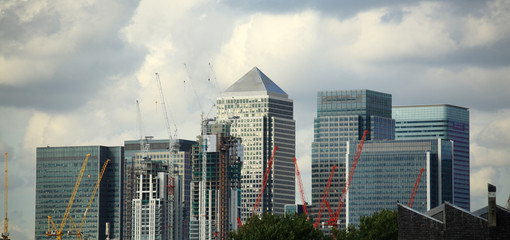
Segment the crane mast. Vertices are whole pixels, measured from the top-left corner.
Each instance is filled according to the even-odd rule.
[[[9,237],[8,226],[8,153],[5,153],[5,212],[4,227],[4,231],[2,234],[2,239],[5,240],[9,240],[8,235]]]
[[[366,136],[369,132],[368,130],[365,130],[363,135],[357,148],[353,162],[353,163],[349,172],[348,180],[345,185],[343,189],[339,204],[335,213],[333,217],[330,218],[329,225],[331,226],[335,226],[344,204],[344,200],[349,189],[351,182],[353,178],[356,167],[363,147]]]
[[[425,168],[421,168],[419,174],[415,183],[413,189],[408,205],[410,207],[412,207],[416,193],[417,193],[418,188],[422,173],[423,173],[424,169]]]
[[[298,184],[301,198],[303,203],[303,209],[308,218],[310,216],[308,212],[306,199],[305,198],[302,181],[301,178],[300,171],[299,171],[296,158],[293,158],[294,164],[295,162],[295,167],[296,175],[298,180]]]
[[[91,196],[90,197],[88,205],[85,211],[78,229],[77,227],[76,229],[76,225],[73,224],[76,231],[73,232],[71,228],[68,234],[71,235],[77,235],[77,238],[81,240],[82,238],[82,234],[81,230],[84,224],[84,223],[93,201],[96,193],[99,186],[104,173],[108,164],[111,160],[107,159],[103,165],[102,169],[99,175],[94,189]]]
[[[330,187],[333,176],[335,171],[337,167],[338,166],[334,165],[331,172],[326,185],[325,191],[324,191],[320,207],[318,213],[317,218],[314,224],[314,228],[317,228],[319,224],[323,209],[325,206],[327,201],[326,199],[329,192]]]
[[[84,161],[77,179],[72,194],[65,212],[62,221],[58,230],[57,229],[53,221],[51,216],[48,216],[48,231],[46,232],[46,236],[56,236],[57,240],[61,240],[62,238],[62,231],[64,227],[68,217],[76,195],[84,173],[88,159],[89,158],[91,154],[87,154],[87,155]]]
[[[271,157],[267,165],[267,167],[259,193],[254,207],[252,215],[253,215],[258,211],[259,205],[261,201],[262,196],[266,186],[268,178],[272,168],[273,161],[275,154],[276,150],[278,150],[278,148],[279,147],[275,146]]]
[[[172,134],[168,117],[165,100],[160,79],[159,74],[155,73],[157,83],[159,88],[160,100],[162,104],[163,111],[163,115],[165,119],[165,123],[169,139],[169,169],[168,169],[170,176],[170,182],[171,192],[169,195],[169,211],[170,209],[169,225],[172,230],[174,229],[174,217],[173,219],[174,213],[174,201],[175,203],[174,194],[174,180],[175,176],[174,169],[174,159],[173,154],[178,150],[176,146],[177,145],[173,138],[172,139]],[[174,233],[173,230],[171,235],[170,234],[170,239],[173,239]]]

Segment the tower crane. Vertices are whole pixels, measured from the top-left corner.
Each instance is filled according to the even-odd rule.
[[[143,138],[144,140],[143,131],[143,127],[142,116],[140,108],[139,102],[140,101],[136,100],[137,108],[137,117],[138,133],[140,137],[140,150],[142,153],[142,159],[147,159],[150,145],[148,143],[144,143]],[[152,136],[146,136],[145,138],[148,140],[150,138],[152,138]]]
[[[329,192],[330,187],[334,172],[338,166],[334,165],[330,174],[328,181],[326,185],[325,192],[324,190],[323,196],[319,210],[317,218],[314,224],[314,228],[317,228],[319,224],[323,209],[327,201],[326,199]]]
[[[267,168],[264,176],[262,185],[259,192],[258,196],[255,203],[252,216],[256,213],[259,207],[260,202],[263,195],[264,190],[267,183],[268,178],[271,171],[274,158],[276,150],[278,150],[278,148],[276,145],[273,150],[272,155],[267,165]]]
[[[344,204],[344,200],[349,189],[351,181],[352,181],[357,164],[361,153],[366,136],[369,132],[368,130],[365,130],[363,135],[357,148],[351,169],[349,171],[349,177],[347,182],[342,191],[342,194],[336,211],[334,215],[329,221],[329,225],[332,226],[336,226],[336,223]]]
[[[298,181],[298,185],[300,193],[301,198],[303,203],[303,209],[308,218],[310,216],[308,213],[307,204],[304,193],[303,186],[299,169],[298,168],[297,162],[296,158],[293,158],[293,162],[295,163],[295,168],[296,174]]]
[[[417,192],[421,177],[422,174],[424,170],[424,168],[421,168],[416,181],[414,185],[413,189],[408,205],[411,208],[413,204],[415,196]]]
[[[170,174],[170,190],[171,192],[169,198],[169,211],[171,214],[169,218],[169,225],[173,230],[174,222],[173,224],[174,218],[173,220],[174,212],[174,201],[175,203],[174,195],[174,191],[175,185],[174,181],[175,177],[174,168],[174,159],[173,155],[178,149],[178,145],[176,141],[177,130],[175,130],[175,140],[172,136],[172,132],[170,127],[165,100],[160,79],[159,74],[155,72],[155,78],[157,82],[159,90],[160,98],[162,105],[163,111],[163,115],[165,119],[165,123],[169,139],[169,168],[168,170]],[[174,233],[173,235],[173,231],[169,239],[173,239]]]
[[[73,221],[71,217],[70,218],[70,219],[73,224],[73,228],[69,230],[68,235],[76,235],[77,239],[81,240],[82,238],[82,234],[81,230],[87,216],[88,211],[89,211],[100,183],[107,166],[111,159],[107,159],[103,165],[102,169],[99,175],[94,189],[91,196],[90,197],[89,202],[87,208],[86,208],[80,224],[78,228],[76,226]]]
[[[1,236],[3,240],[9,240],[8,223],[8,153],[5,153],[5,212],[4,227],[4,231]]]
[[[46,236],[56,236],[57,240],[61,240],[62,238],[62,231],[64,227],[68,217],[71,209],[82,178],[85,170],[88,159],[90,156],[90,154],[87,154],[80,171],[74,187],[73,192],[70,199],[66,209],[61,223],[58,229],[57,228],[51,216],[48,216],[48,231],[46,232]]]

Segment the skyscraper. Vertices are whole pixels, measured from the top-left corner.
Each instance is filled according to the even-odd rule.
[[[398,140],[418,140],[435,139],[440,138],[453,141],[454,149],[453,171],[454,179],[453,185],[454,189],[453,196],[453,204],[470,211],[470,182],[469,129],[469,111],[467,108],[445,104],[438,105],[400,106],[393,106],[393,117],[396,121],[395,130],[395,138]]]
[[[366,141],[364,145],[356,167],[355,173],[352,179],[343,210],[346,215],[346,225],[352,224],[359,225],[361,216],[371,216],[374,212],[386,209],[397,209],[397,202],[408,205],[416,180],[420,174],[420,179],[412,208],[421,212],[427,211],[446,201],[451,202],[452,196],[452,176],[453,142],[436,138],[435,140],[380,140]],[[349,168],[352,166],[354,157],[359,141],[348,141],[347,163]],[[424,171],[420,172],[423,167]]]
[[[244,221],[251,216],[263,179],[267,164],[271,156],[274,147],[278,146],[271,173],[257,213],[268,212],[279,215],[284,215],[284,204],[291,204],[295,202],[295,177],[292,159],[295,155],[295,121],[293,117],[293,102],[284,91],[256,67],[247,73],[221,94],[217,101],[217,122],[232,122],[231,134],[242,139],[244,147],[244,161],[242,171],[241,189],[242,208],[241,219]]]
[[[95,197],[87,214],[82,230],[83,238],[92,239],[105,239],[108,230],[110,239],[120,238],[123,230],[121,222],[122,213],[121,208],[121,199],[122,193],[121,180],[123,165],[123,147],[89,146],[76,146],[74,147],[40,147],[36,149],[36,195],[35,218],[35,239],[49,239],[44,235],[48,229],[48,215],[52,217],[58,229],[62,220],[81,168],[87,154],[92,154],[89,158],[69,215],[74,221],[79,224],[84,214],[92,192],[104,163],[110,158]],[[62,231],[66,233],[72,223],[68,220]],[[77,237],[64,234],[62,239],[73,239]]]
[[[333,176],[329,193],[327,199],[332,207],[337,206],[340,200],[343,188],[346,182],[346,174],[345,157],[347,152],[346,145],[347,141],[353,141],[361,139],[364,130],[369,130],[370,134],[366,138],[366,140],[384,139],[393,139],[394,126],[394,122],[391,117],[392,96],[389,94],[368,90],[344,90],[342,91],[320,91],[317,95],[317,115],[314,121],[314,141],[312,144],[312,192],[313,220],[315,221],[330,174],[334,166],[338,167]],[[345,212],[343,211],[338,218],[341,222],[341,226],[345,228]],[[328,214],[322,214],[319,223],[326,222],[329,220]]]

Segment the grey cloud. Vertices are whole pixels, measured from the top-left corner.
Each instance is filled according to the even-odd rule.
[[[144,59],[145,51],[126,44],[120,36],[120,30],[127,25],[137,5],[133,0],[131,4],[124,5],[120,15],[113,19],[114,23],[104,23],[111,27],[104,33],[99,32],[67,44],[73,45],[73,53],[58,52],[53,56],[40,60],[54,67],[53,72],[48,76],[41,75],[25,81],[26,83],[15,85],[0,83],[0,104],[5,106],[44,110],[45,111],[64,111],[79,107],[99,92],[111,76],[121,76],[129,74],[138,69]],[[7,61],[14,59],[30,60],[42,58],[24,50],[24,45],[34,37],[49,37],[60,34],[61,28],[61,20],[56,12],[50,11],[42,12],[35,15],[31,21],[25,22],[18,18],[14,12],[16,8],[3,10],[0,23],[0,43],[8,48],[1,48],[0,53]],[[87,31],[99,26],[89,25]],[[37,71],[28,67],[22,71]]]
[[[314,9],[328,15],[335,16],[342,19],[349,18],[362,11],[379,8],[396,9],[400,8],[403,6],[414,6],[424,1],[411,1],[399,0],[395,1],[389,0],[350,1],[322,0],[317,1],[303,0],[294,1],[280,0],[273,1],[271,0],[250,0],[246,1],[236,0],[228,0],[224,2],[229,6],[251,12],[257,12],[261,11],[268,12],[292,12],[307,9]],[[447,2],[451,7],[452,13],[465,14],[466,12],[475,14],[480,14],[479,9],[483,8],[486,4],[486,1],[468,0],[456,0]],[[398,20],[398,15],[389,15],[390,18],[397,17]],[[399,13],[396,10],[394,14]]]
[[[90,46],[82,49],[62,63],[58,65],[53,77],[48,81],[38,81],[19,86],[11,86],[0,83],[0,102],[5,106],[44,110],[47,111],[64,111],[80,107],[93,97],[102,88],[109,78],[115,75],[126,75],[137,69],[143,60],[143,56],[140,51],[132,49],[127,50],[113,46]]]

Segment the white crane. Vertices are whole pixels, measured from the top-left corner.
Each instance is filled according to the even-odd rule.
[[[170,176],[171,186],[171,194],[169,194],[170,205],[169,208],[171,214],[170,216],[169,223],[170,229],[174,230],[173,215],[174,217],[174,194],[173,190],[175,185],[174,184],[174,166],[175,154],[178,150],[178,145],[176,141],[177,133],[177,129],[175,132],[175,140],[172,136],[172,132],[171,130],[167,112],[165,100],[160,79],[159,74],[155,73],[160,95],[160,100],[162,104],[163,114],[164,117],[169,139],[169,169],[168,169]],[[174,234],[172,230],[172,232],[169,239],[173,239]]]
[[[148,154],[150,147],[148,140],[153,138],[153,136],[147,136],[145,137],[146,141],[144,144],[143,127],[142,116],[138,100],[136,100],[137,106],[137,114],[138,130],[140,145],[140,151],[142,154],[142,158],[140,159],[147,160],[148,160]],[[137,163],[137,168],[141,167],[140,166],[140,160],[138,160]]]

